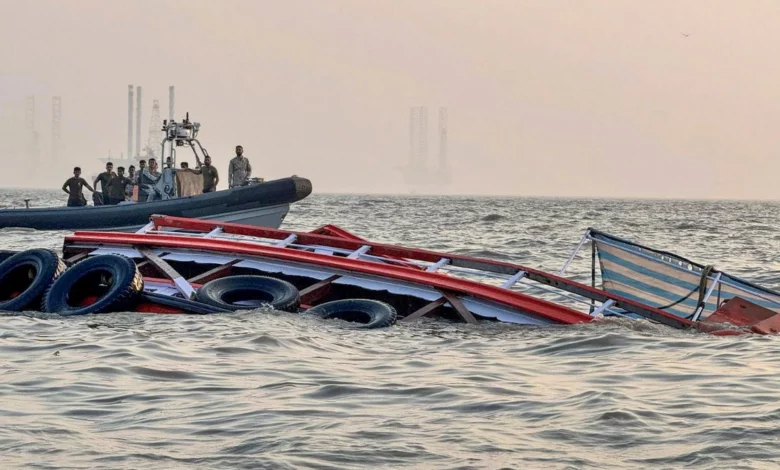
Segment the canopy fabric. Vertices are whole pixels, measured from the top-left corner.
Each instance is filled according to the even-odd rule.
[[[203,189],[203,176],[186,170],[177,170],[176,173],[177,188],[179,197],[186,197],[201,194]]]
[[[739,278],[670,253],[649,248],[591,229],[589,237],[595,245],[598,256],[603,290],[659,308],[684,318],[689,318],[695,313],[700,297],[706,294],[720,274],[720,278],[706,302],[700,318],[705,319],[724,301],[737,296],[756,304],[780,313],[780,293],[758,286]]]

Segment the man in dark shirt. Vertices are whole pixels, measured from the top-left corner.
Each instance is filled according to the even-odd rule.
[[[108,184],[109,192],[109,197],[108,204],[115,205],[125,200],[126,185],[131,184],[131,180],[124,176],[124,167],[119,166],[117,170],[118,174],[113,176]]]
[[[69,196],[67,204],[68,207],[80,207],[86,205],[86,200],[81,189],[85,187],[94,193],[94,190],[84,179],[80,177],[81,173],[80,167],[74,167],[74,176],[70,178],[64,183],[62,188]]]
[[[99,182],[101,185],[101,191],[103,200],[103,204],[109,204],[109,190],[108,186],[112,178],[117,175],[113,171],[113,165],[110,161],[106,165],[106,172],[100,173],[93,183],[96,189]]]
[[[216,167],[212,166],[210,157],[206,155],[203,165],[198,169],[193,171],[194,173],[203,175],[203,193],[215,192],[219,181],[219,176]]]
[[[136,198],[138,202],[146,202],[148,197],[147,191],[144,185],[141,181],[141,179],[147,163],[145,160],[139,160],[139,167],[137,173],[136,171],[134,182],[138,189]]]

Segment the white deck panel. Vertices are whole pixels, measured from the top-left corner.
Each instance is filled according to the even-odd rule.
[[[343,275],[332,283],[353,286],[375,291],[385,291],[397,295],[405,295],[433,302],[441,297],[441,293],[434,288],[405,281],[351,273],[327,267],[310,267],[300,263],[291,263],[252,259],[245,259],[234,266],[266,272],[305,277],[318,280],[323,280],[335,274]],[[492,301],[477,299],[465,295],[460,297],[465,306],[475,315],[485,318],[491,318],[508,323],[535,325],[547,325],[551,323],[545,319],[530,315]],[[240,258],[236,256],[187,252],[173,252],[161,258],[168,261],[192,262],[211,265],[221,265]],[[133,258],[142,258],[141,254],[136,249],[105,247],[91,251],[90,255],[107,254],[120,254]],[[177,295],[178,291],[175,286],[156,283],[146,283],[145,290],[163,295]],[[159,255],[163,250],[156,249],[155,253]]]

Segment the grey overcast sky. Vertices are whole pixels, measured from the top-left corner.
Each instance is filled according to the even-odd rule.
[[[186,111],[203,126],[200,136],[223,175],[234,146],[242,143],[259,176],[274,178],[295,174],[310,178],[319,192],[482,194],[611,197],[779,198],[780,63],[777,59],[780,0],[675,0],[505,0],[186,0],[0,0],[0,156],[4,164],[0,186],[59,186],[76,163],[89,175],[100,171],[99,157],[126,153],[127,85],[141,85],[144,92],[142,141],[146,142],[152,99],[159,99],[166,117],[168,85],[176,85],[177,119]],[[452,167],[451,186],[410,188],[396,168],[406,163],[409,151],[409,106],[428,105],[431,160],[437,152],[436,115],[439,105],[449,109],[449,154]],[[24,97],[34,94],[44,163],[25,165]],[[48,160],[52,95],[63,96],[63,154],[58,162]]]

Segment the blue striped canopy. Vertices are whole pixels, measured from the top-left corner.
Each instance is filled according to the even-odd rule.
[[[602,281],[602,288],[606,291],[655,307],[684,318],[691,318],[697,307],[701,289],[702,278],[706,275],[705,294],[713,284],[720,273],[720,279],[707,300],[700,319],[705,319],[724,301],[736,296],[740,297],[753,303],[780,313],[780,293],[756,285],[713,268],[708,270],[704,266],[674,254],[645,247],[590,228],[589,237],[595,245],[598,255]]]

